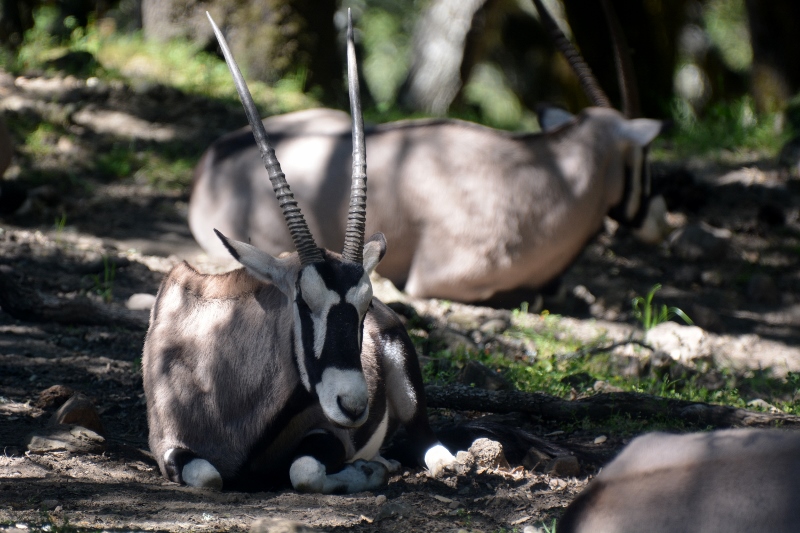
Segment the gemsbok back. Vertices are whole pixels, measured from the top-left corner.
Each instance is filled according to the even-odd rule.
[[[348,28],[348,69],[352,115],[353,155],[351,204],[342,254],[318,248],[288,185],[257,114],[257,109],[220,31],[211,21],[240,95],[296,251],[278,259],[250,245],[217,234],[224,248],[245,267],[223,275],[202,275],[185,263],[174,268],[162,282],[151,317],[143,354],[143,380],[147,403],[150,447],[164,476],[173,481],[199,487],[257,489],[291,484],[297,490],[328,493],[361,491],[379,487],[398,464],[380,457],[380,446],[399,424],[413,437],[419,461],[435,474],[455,459],[438,441],[428,424],[422,378],[414,347],[396,315],[373,296],[369,277],[386,251],[384,235],[375,233],[364,245],[366,186],[366,162],[351,21]]]
[[[665,533],[688,532],[717,533],[794,533],[800,530],[800,433],[794,431],[737,429],[680,435],[657,433],[645,435],[634,440],[609,464],[569,506],[557,526],[558,533]]]
[[[563,273],[602,226],[606,214],[638,230],[644,241],[660,241],[666,207],[662,197],[652,197],[646,153],[649,144],[661,130],[661,122],[649,119],[629,119],[609,107],[591,107],[574,116],[553,107],[541,112],[542,133],[511,133],[457,120],[438,119],[398,121],[366,129],[366,146],[370,156],[370,196],[367,206],[367,231],[382,231],[393,246],[376,270],[413,296],[442,298],[468,302],[488,300],[497,294],[518,289],[538,289]],[[228,253],[212,231],[214,227],[276,255],[291,247],[291,239],[277,207],[262,201],[272,193],[260,177],[260,159],[246,129],[227,134],[212,144],[195,169],[189,211],[190,228],[198,243],[213,257]],[[308,224],[326,247],[342,241],[346,228],[334,220],[343,220],[349,205],[349,172],[352,149],[349,117],[344,112],[328,109],[312,109],[264,119],[264,125],[288,174],[292,176],[298,201],[309,214]]]

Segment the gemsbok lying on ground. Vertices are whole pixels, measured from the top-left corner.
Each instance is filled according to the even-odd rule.
[[[558,533],[666,533],[689,532],[716,533],[795,533],[800,530],[800,433],[794,431],[738,429],[679,435],[653,433],[635,439],[610,463],[568,507],[557,527]]]
[[[211,21],[239,92],[297,252],[281,259],[217,233],[226,250],[245,267],[223,275],[202,275],[185,263],[174,268],[163,281],[152,313],[143,353],[143,380],[147,403],[150,447],[165,478],[194,486],[256,489],[290,484],[298,490],[329,493],[368,490],[386,483],[388,471],[399,465],[379,457],[381,445],[398,425],[404,425],[415,443],[418,460],[435,474],[455,458],[440,444],[428,424],[422,378],[415,350],[396,314],[373,297],[369,276],[385,253],[386,243],[380,232],[364,243],[366,188],[366,160],[351,25],[348,29],[348,68],[354,140],[351,204],[342,255],[316,246],[258,118],[257,110],[221,33]]]
[[[442,119],[401,121],[366,128],[366,144],[370,157],[370,195],[367,207],[367,231],[382,231],[392,245],[377,271],[415,297],[436,297],[468,302],[486,300],[497,294],[521,288],[538,289],[562,273],[601,227],[607,213],[624,224],[641,229],[643,240],[660,241],[666,207],[661,197],[651,197],[646,148],[661,130],[661,122],[649,119],[628,119],[611,108],[587,108],[577,116],[552,108],[541,113],[542,133],[510,133],[463,121]],[[291,248],[291,239],[277,207],[264,201],[272,192],[261,176],[258,152],[249,140],[250,132],[245,129],[224,136],[210,146],[195,169],[189,212],[189,225],[198,243],[211,255],[218,256],[228,253],[212,231],[215,227],[234,238],[245,240],[275,255]],[[335,246],[345,236],[344,215],[348,211],[352,146],[349,117],[344,112],[328,109],[313,109],[265,119],[264,124],[288,175],[292,177],[297,200],[307,213],[309,226],[325,247]]]

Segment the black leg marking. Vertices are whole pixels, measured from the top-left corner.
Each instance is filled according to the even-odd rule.
[[[184,481],[182,475],[183,467],[192,460],[199,457],[193,452],[184,448],[172,448],[165,458],[164,466],[169,480],[177,483],[184,484]]]
[[[343,444],[336,436],[328,432],[319,431],[307,435],[299,445],[295,454],[295,459],[304,456],[309,456],[314,458],[325,466],[327,475],[341,470],[345,463],[346,457],[346,452]]]

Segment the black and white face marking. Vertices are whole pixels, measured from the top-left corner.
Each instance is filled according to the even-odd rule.
[[[325,414],[332,422],[345,427],[357,427],[364,423],[368,415],[368,391],[361,364],[361,348],[363,321],[372,297],[372,290],[368,275],[360,265],[336,261],[328,261],[309,265],[302,269],[297,281],[294,306],[295,318],[295,355],[303,383],[307,390],[316,393]]]

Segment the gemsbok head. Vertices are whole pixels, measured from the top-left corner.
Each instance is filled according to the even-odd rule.
[[[542,133],[511,133],[457,120],[441,119],[406,120],[366,128],[365,141],[370,157],[370,196],[367,205],[367,232],[382,231],[392,246],[376,270],[413,296],[477,302],[502,298],[502,293],[541,288],[564,272],[603,225],[604,218],[610,214],[623,224],[636,229],[644,240],[655,241],[661,239],[666,206],[661,198],[652,196],[646,148],[661,130],[661,121],[643,118],[630,119],[607,105],[607,99],[575,115],[549,107],[540,114]],[[237,239],[245,239],[274,255],[292,248],[292,239],[276,206],[265,201],[273,192],[263,183],[260,159],[246,129],[226,135],[213,143],[196,167],[189,209],[189,225],[198,243],[212,256],[228,253],[213,233],[214,226]],[[288,174],[295,180],[297,198],[308,216],[309,226],[325,247],[337,246],[347,232],[343,216],[348,210],[353,145],[348,114],[332,109],[311,109],[265,119],[263,123]]]
[[[397,316],[373,296],[369,277],[385,253],[387,243],[380,232],[364,243],[366,207],[366,155],[351,24],[348,20],[348,71],[352,119],[352,180],[343,251],[339,254],[317,247],[276,158],[247,87],[222,34],[209,16],[247,115],[270,182],[296,252],[280,258],[215,232],[224,247],[245,268],[219,275],[202,275],[185,263],[174,268],[163,281],[152,313],[143,353],[143,378],[148,410],[149,441],[164,476],[176,482],[205,487],[265,488],[290,483],[297,489],[318,492],[351,492],[378,487],[397,464],[380,458],[380,446],[398,424],[405,425],[415,440],[419,461],[436,473],[454,458],[436,439],[427,422],[421,374],[413,346]]]

